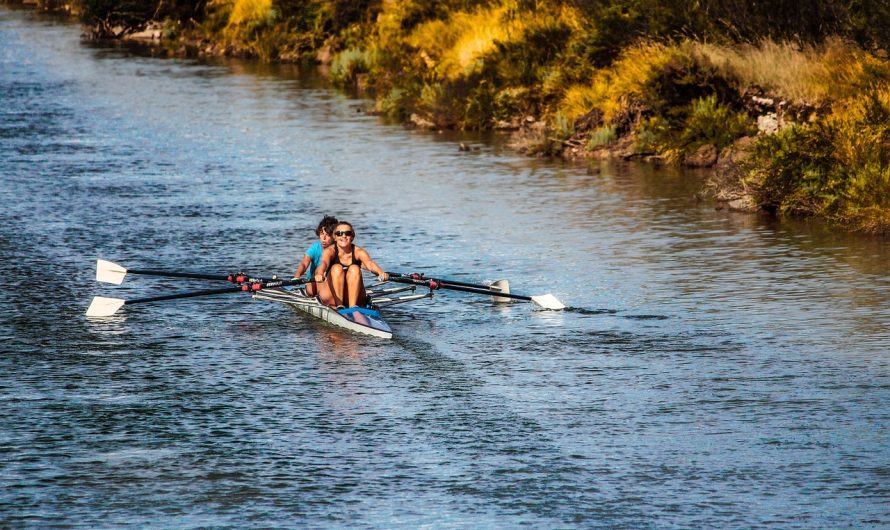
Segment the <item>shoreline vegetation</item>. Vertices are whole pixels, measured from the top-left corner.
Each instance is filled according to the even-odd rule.
[[[178,0],[26,0],[40,10],[61,11],[80,18],[90,38],[140,40],[157,44],[170,55],[224,55],[284,62],[312,62],[326,66],[332,79],[340,86],[375,99],[374,112],[413,126],[429,129],[510,130],[512,147],[524,154],[573,158],[619,158],[714,168],[703,191],[728,208],[776,215],[823,218],[844,229],[885,236],[890,234],[890,8],[885,0],[821,0],[744,2],[740,0],[703,0],[678,4],[668,0]]]

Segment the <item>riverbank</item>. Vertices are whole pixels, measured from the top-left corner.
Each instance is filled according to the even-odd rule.
[[[413,126],[430,129],[497,129],[513,131],[512,147],[533,156],[610,157],[714,168],[705,191],[729,208],[780,215],[822,217],[845,229],[885,235],[890,233],[890,71],[886,50],[890,39],[872,24],[890,16],[880,10],[858,12],[862,21],[827,3],[837,23],[767,11],[721,12],[721,2],[703,2],[711,9],[692,20],[660,12],[661,2],[607,2],[596,8],[581,3],[500,1],[482,2],[308,2],[296,7],[272,0],[221,0],[201,8],[169,5],[145,18],[153,3],[116,18],[88,3],[73,11],[89,22],[93,38],[141,39],[160,44],[171,54],[223,55],[255,58],[262,61],[315,62],[325,66],[339,86],[375,98],[373,111]],[[766,35],[797,36],[796,40],[768,39]]]

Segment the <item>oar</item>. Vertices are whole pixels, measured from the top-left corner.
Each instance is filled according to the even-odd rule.
[[[435,281],[439,284],[445,284],[493,291],[497,293],[510,293],[509,282],[507,279],[497,280],[490,284],[477,284],[447,279],[435,278],[426,278],[423,274],[415,273],[408,275],[400,275],[416,279],[423,279]],[[492,301],[500,303],[510,302],[510,298],[503,296],[496,296],[492,293]]]
[[[96,280],[102,282],[120,285],[128,273],[132,274],[156,276],[228,281],[234,283],[243,283],[258,280],[249,277],[243,274],[217,275],[199,273],[171,271],[147,269],[128,269],[115,263],[105,260],[97,259]]]
[[[560,310],[566,307],[552,294],[529,296],[515,294],[498,290],[494,291],[486,286],[454,282],[433,278],[426,278],[419,274],[405,274],[388,272],[389,279],[394,282],[426,286],[433,290],[442,288],[452,290],[466,292],[533,302],[543,308],[553,310]]]
[[[306,283],[308,278],[277,280],[264,281],[217,289],[180,293],[130,300],[102,297],[94,297],[86,313],[87,317],[104,317],[114,315],[123,305],[128,305],[160,301],[239,292],[255,292],[264,289]]]
[[[501,282],[505,282],[507,280],[499,280],[491,284],[478,284],[470,283],[448,279],[434,278],[428,278],[423,275],[424,274],[415,273],[408,275],[400,275],[400,276],[420,279],[433,280],[440,283],[445,283],[452,285],[482,289],[488,289],[496,291],[501,291],[505,290],[501,286]],[[392,275],[396,273],[388,273]],[[506,292],[509,292],[508,288]]]
[[[510,292],[509,281],[505,279],[497,280],[488,285],[484,284],[475,284],[451,280],[449,279],[436,279],[437,282],[452,285],[488,290],[499,294],[492,294],[492,301],[499,303],[509,303],[511,298],[507,297]]]

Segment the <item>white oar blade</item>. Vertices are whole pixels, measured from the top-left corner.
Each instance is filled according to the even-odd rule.
[[[122,283],[127,272],[127,269],[121,266],[109,261],[97,259],[96,280],[100,282],[111,283],[119,285]]]
[[[492,290],[501,293],[510,294],[509,281],[505,279],[501,279],[503,280],[498,280],[492,283],[490,287]],[[492,296],[492,301],[496,303],[508,303],[512,301],[510,298],[506,297]]]
[[[101,317],[110,316],[116,313],[118,309],[124,305],[126,301],[122,299],[109,298],[96,296],[98,297],[94,297],[86,313],[86,316],[91,317]]]
[[[559,301],[556,297],[551,294],[544,294],[546,295],[531,296],[532,300],[538,305],[546,309],[553,310],[560,310],[565,309],[566,306]]]

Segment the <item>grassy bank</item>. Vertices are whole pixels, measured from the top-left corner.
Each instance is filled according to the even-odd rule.
[[[709,186],[717,198],[739,208],[766,210],[777,215],[818,216],[854,230],[890,234],[890,82],[890,7],[883,0],[786,2],[773,0],[755,3],[726,0],[702,0],[677,9],[672,2],[657,0],[300,0],[211,0],[204,2],[137,0],[118,2],[79,0],[75,4],[85,22],[98,29],[124,26],[139,30],[146,20],[163,20],[163,36],[173,48],[193,47],[201,52],[248,56],[268,61],[316,61],[330,65],[331,76],[343,86],[375,97],[377,113],[427,128],[502,129],[514,131],[513,147],[526,153],[575,157],[617,156],[716,168]]]

